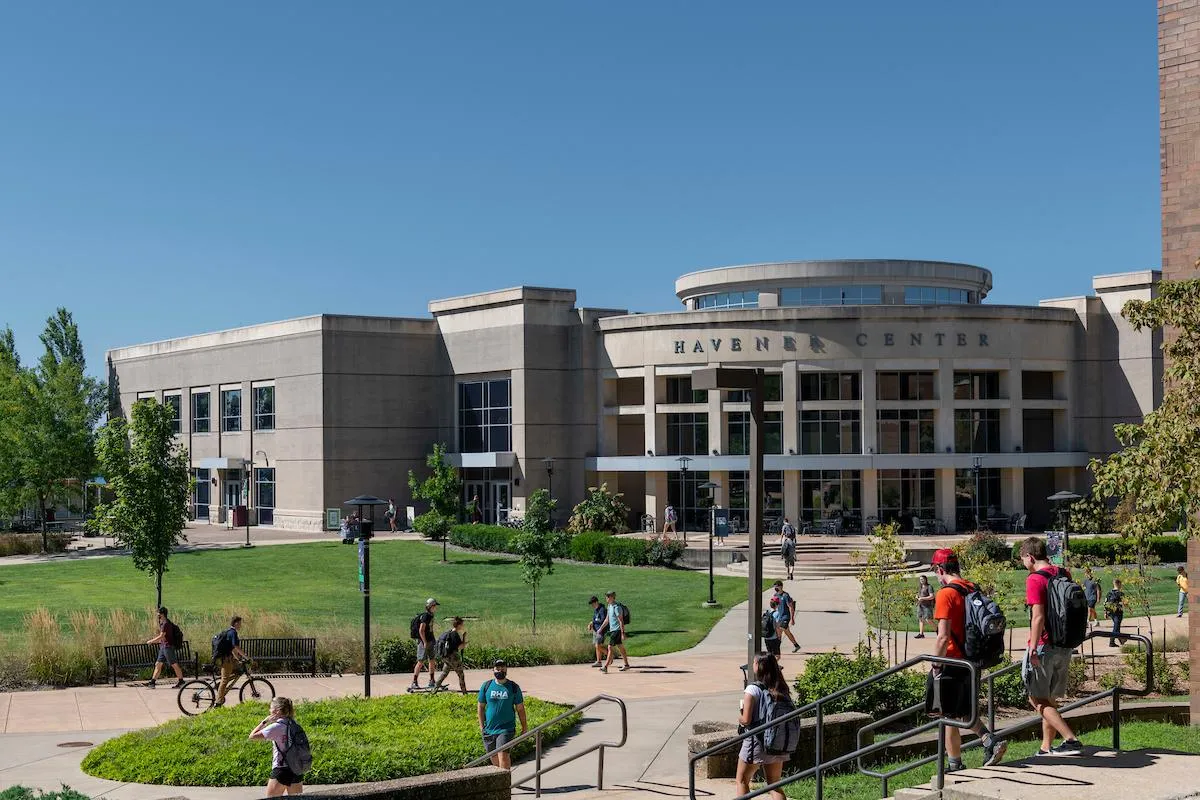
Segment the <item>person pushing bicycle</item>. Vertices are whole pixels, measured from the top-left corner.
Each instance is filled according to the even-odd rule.
[[[237,678],[239,666],[250,660],[240,646],[239,630],[242,624],[242,617],[233,615],[228,629],[214,638],[214,645],[215,663],[219,663],[221,679],[215,704],[218,708],[224,705],[227,692]]]

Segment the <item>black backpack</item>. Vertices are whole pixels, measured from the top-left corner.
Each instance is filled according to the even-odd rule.
[[[1047,593],[1046,626],[1049,637],[1049,642],[1052,646],[1073,649],[1079,646],[1087,636],[1087,603],[1083,589],[1072,580],[1068,571],[1060,568],[1056,575],[1044,570],[1038,570],[1035,574],[1041,575],[1047,579]]]
[[[776,638],[776,622],[773,613],[769,610],[763,612],[760,622],[761,634],[761,638],[766,639]]]
[[[410,638],[414,640],[420,640],[420,627],[423,621],[424,611],[413,618],[410,622]]]
[[[623,625],[630,625],[632,617],[629,608],[624,603],[620,604],[621,609],[622,621]]]
[[[228,634],[228,629],[217,634],[212,637],[212,651],[211,655],[214,662],[231,654],[233,649],[231,640]]]
[[[974,584],[949,583],[947,587],[953,589],[964,598],[964,641],[955,641],[965,658],[985,669],[1001,663],[1005,650],[1004,640],[1006,617],[995,601],[988,597]]]
[[[174,648],[178,648],[182,647],[184,640],[183,633],[179,626],[172,622],[168,621],[167,634],[167,641],[170,646]]]
[[[435,652],[437,657],[443,659],[447,658],[455,648],[451,645],[450,636],[456,632],[452,629],[443,633],[438,639],[435,646]]]

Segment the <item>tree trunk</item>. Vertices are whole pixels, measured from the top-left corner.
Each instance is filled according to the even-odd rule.
[[[155,608],[161,608],[163,604],[162,601],[162,572],[158,571],[156,574],[156,603]]]
[[[46,513],[45,496],[39,493],[40,526],[42,545],[42,554],[48,553],[48,539]]]
[[[534,584],[532,592],[532,634],[536,636],[536,585]]]

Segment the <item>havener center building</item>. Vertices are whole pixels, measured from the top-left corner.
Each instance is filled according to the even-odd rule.
[[[1041,301],[1037,306],[987,305],[991,272],[966,264],[902,260],[773,262],[697,271],[675,281],[676,309],[655,314],[579,307],[574,290],[522,287],[433,301],[428,319],[320,315],[121,348],[107,354],[113,395],[123,414],[138,399],[151,397],[174,406],[196,479],[192,513],[200,520],[226,521],[232,506],[247,504],[251,523],[312,530],[333,524],[346,499],[368,493],[413,506],[406,477],[440,441],[464,480],[464,502],[478,496],[487,522],[520,512],[532,492],[549,486],[563,516],[593,486],[622,492],[634,527],[648,514],[660,529],[667,504],[687,513],[690,529],[706,529],[709,503],[726,507],[737,525],[747,517],[749,403],[739,392],[693,390],[690,376],[697,368],[716,365],[765,369],[765,513],[856,532],[875,518],[957,529],[972,528],[975,513],[997,520],[1025,514],[1027,529],[1050,524],[1052,493],[1087,489],[1087,462],[1115,450],[1114,423],[1140,421],[1161,399],[1160,333],[1133,330],[1119,315],[1126,300],[1153,298],[1160,273],[1144,271],[1094,277],[1091,295]]]

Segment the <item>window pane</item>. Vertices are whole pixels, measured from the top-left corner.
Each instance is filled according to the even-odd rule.
[[[483,384],[480,382],[469,382],[460,384],[460,407],[465,408],[482,408],[484,404],[483,391]]]
[[[900,389],[900,373],[890,372],[877,373],[877,399],[882,400],[899,400],[901,396]]]
[[[488,387],[488,401],[490,407],[506,406],[510,405],[510,380],[494,380],[489,382]]]
[[[800,374],[800,391],[801,399],[805,401],[814,401],[820,399],[820,374],[813,372],[805,372]]]

